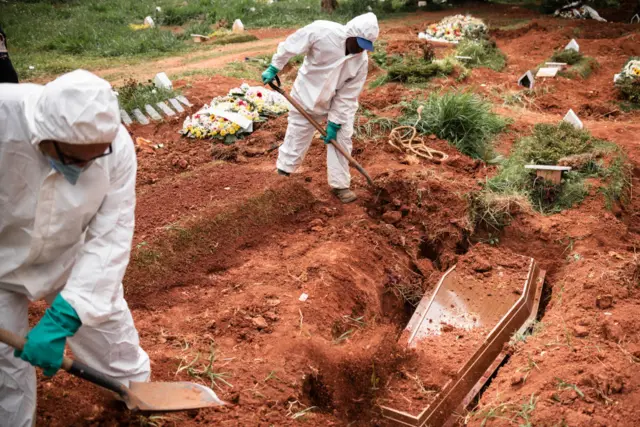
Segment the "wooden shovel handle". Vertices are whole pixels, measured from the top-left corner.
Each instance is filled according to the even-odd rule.
[[[128,389],[124,386],[112,378],[82,363],[63,356],[62,369],[75,376],[88,381],[117,393],[125,400],[128,396]],[[22,351],[26,342],[25,339],[7,330],[0,328],[0,341],[18,350]]]
[[[280,79],[276,74],[275,80],[276,78],[277,85],[272,82],[268,83],[271,88],[283,96],[318,130],[323,137],[326,137],[326,133],[323,127],[296,101],[280,87]],[[330,140],[330,142],[338,152],[348,160],[350,164],[356,168],[366,179],[369,185],[374,186],[373,181],[366,170],[340,145],[334,140]]]

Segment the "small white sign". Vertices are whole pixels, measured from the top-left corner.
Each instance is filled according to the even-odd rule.
[[[162,117],[160,115],[151,105],[147,104],[145,107],[146,113],[154,120],[158,121],[162,120]]]
[[[155,105],[167,116],[174,116],[176,113],[164,102],[159,102]]]
[[[123,123],[127,126],[131,125],[132,124],[132,120],[131,118],[125,110],[121,109],[120,108],[121,119]]]
[[[147,117],[142,113],[140,109],[134,109],[132,112],[134,116],[139,123],[143,125],[146,125],[150,123]]]
[[[427,5],[427,1],[418,1],[418,7],[426,7]]]
[[[173,98],[172,97],[169,101],[174,110],[175,110],[179,113],[181,113],[185,111],[184,109],[177,99]]]
[[[541,77],[555,77],[560,69],[556,67],[544,67],[539,69],[536,75],[536,78]]]
[[[170,79],[168,77],[165,72],[161,72],[161,73],[156,74],[153,81],[154,85],[159,88],[162,88],[170,90],[172,89],[172,83]]]
[[[583,126],[584,127],[582,122],[574,112],[571,108],[564,117],[563,120],[564,121],[571,124],[572,125],[577,129],[583,129]]]
[[[150,28],[154,28],[155,26],[155,24],[151,16],[147,16],[144,20],[144,24],[149,26]]]
[[[572,39],[566,46],[564,50],[574,50],[577,52],[579,52],[579,46],[575,39]]]
[[[615,83],[621,78],[621,74],[617,73],[619,74],[615,74],[613,78],[613,82]]]
[[[299,298],[299,301],[304,302],[308,299],[309,295],[305,293],[302,293]]]

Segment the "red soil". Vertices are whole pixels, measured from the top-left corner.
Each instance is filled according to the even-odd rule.
[[[503,408],[502,418],[486,418],[487,424],[576,425],[640,425],[640,403],[638,292],[640,269],[635,250],[639,245],[640,222],[638,197],[608,212],[602,194],[593,188],[584,203],[573,209],[550,217],[521,212],[499,236],[475,234],[468,220],[465,196],[496,170],[458,154],[445,141],[429,140],[433,147],[446,152],[452,157],[442,165],[409,161],[382,140],[354,140],[354,154],[385,191],[371,193],[354,170],[354,187],[361,199],[354,204],[342,206],[327,192],[324,144],[315,141],[299,174],[287,179],[274,174],[276,152],[264,151],[283,138],[287,118],[275,120],[229,150],[215,150],[215,161],[210,143],[180,138],[181,118],[172,122],[130,129],[134,138],[142,136],[166,147],[152,152],[140,151],[136,232],[132,260],[124,281],[127,297],[145,349],[150,353],[154,380],[189,380],[212,386],[230,406],[168,414],[152,419],[128,412],[105,392],[62,373],[38,383],[38,423],[45,425],[219,425],[295,425],[302,410],[316,406],[302,415],[309,425],[383,425],[374,402],[383,397],[390,377],[424,357],[442,357],[438,346],[423,348],[424,355],[407,355],[394,345],[410,314],[390,283],[411,283],[428,293],[446,268],[456,263],[472,244],[487,237],[499,237],[499,247],[536,259],[546,271],[551,295],[539,332],[520,345],[481,398],[478,414],[470,417],[470,424],[481,425],[490,409]],[[635,48],[638,27],[538,18],[527,31],[515,30],[492,33],[510,60],[502,73],[477,68],[466,82],[436,81],[432,85],[468,87],[491,98],[500,107],[504,91],[517,90],[516,77],[549,58],[553,51],[576,36],[584,52],[601,64],[587,80],[556,79],[537,83],[542,89],[530,109],[496,108],[515,120],[510,132],[498,139],[499,151],[506,153],[511,143],[538,122],[557,122],[568,108],[583,112],[586,126],[594,135],[617,143],[626,151],[634,168],[633,184],[640,180],[639,115],[635,113],[600,114],[617,102],[611,79]],[[426,96],[431,91],[389,86],[364,92],[361,101],[376,113],[397,115],[398,107],[386,109],[399,100]],[[215,76],[183,90],[197,108],[241,82]],[[471,12],[500,25],[537,16],[525,9],[493,5],[468,7]],[[226,373],[230,385],[178,369],[201,355],[192,368],[202,370],[213,346],[215,353],[214,371]],[[419,14],[420,28],[456,11]],[[36,322],[45,306],[34,304],[30,319]],[[533,411],[523,412],[523,401],[536,401]],[[298,299],[302,292],[310,296],[305,303]]]

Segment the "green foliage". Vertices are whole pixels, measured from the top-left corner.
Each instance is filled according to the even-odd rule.
[[[176,91],[156,87],[150,82],[146,84],[139,83],[134,80],[127,80],[124,85],[115,89],[118,93],[118,100],[121,108],[130,113],[134,108],[140,108],[143,112],[145,104],[151,104],[155,109],[155,103],[164,101],[177,95]]]
[[[399,120],[403,125],[416,125],[418,132],[425,134],[435,134],[440,138],[445,139],[465,155],[487,161],[493,157],[492,142],[494,136],[503,131],[507,123],[506,119],[492,112],[492,105],[481,97],[469,92],[458,92],[453,91],[442,94],[432,93],[425,102],[413,101],[404,105],[404,116]],[[417,111],[419,105],[424,107],[419,122]]]
[[[613,144],[594,138],[586,131],[576,129],[568,123],[562,122],[558,125],[540,124],[535,126],[532,135],[522,138],[515,144],[511,155],[500,167],[497,175],[487,181],[482,190],[468,195],[471,222],[492,229],[499,229],[507,225],[514,212],[523,209],[525,204],[519,203],[515,211],[512,205],[505,205],[504,200],[526,200],[533,209],[543,213],[556,213],[579,204],[589,193],[584,181],[585,177],[600,176],[604,184],[601,189],[607,201],[607,206],[611,207],[614,202],[624,203],[627,199],[631,182],[629,167],[619,148]],[[537,177],[533,171],[524,168],[526,164],[557,165],[561,160],[572,165],[572,170],[564,173],[561,184],[557,185]],[[596,158],[606,154],[611,155],[613,159],[608,167],[601,163],[596,163]]]
[[[432,62],[428,62],[411,56],[407,56],[400,62],[394,63],[388,67],[387,77],[387,81],[410,83],[422,83],[426,82],[432,78],[438,76],[447,76],[454,72],[454,62],[447,58],[440,60],[436,60]]]
[[[573,49],[565,49],[561,50],[555,51],[551,58],[552,61],[555,62],[565,63],[569,65],[574,65],[581,61],[584,57],[583,54]]]
[[[471,60],[464,61],[465,65],[472,67],[484,67],[492,69],[496,71],[501,71],[506,66],[506,57],[497,47],[494,41],[484,39],[476,40],[465,39],[457,46],[457,55],[462,56],[471,57]]]
[[[640,77],[622,77],[616,82],[616,86],[619,92],[621,97],[626,100],[633,104],[640,105]]]

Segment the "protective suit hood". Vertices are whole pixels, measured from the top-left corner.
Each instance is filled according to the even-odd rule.
[[[31,144],[37,144],[45,140],[51,140],[73,144],[111,143],[119,132],[120,118],[118,102],[110,84],[106,81],[85,70],[77,70],[63,75],[42,87],[39,95],[35,94],[25,101],[25,118],[32,135]]]
[[[345,25],[347,37],[360,37],[368,40],[373,43],[377,40],[379,33],[379,29],[377,17],[374,13],[370,12],[356,17],[350,21]]]

